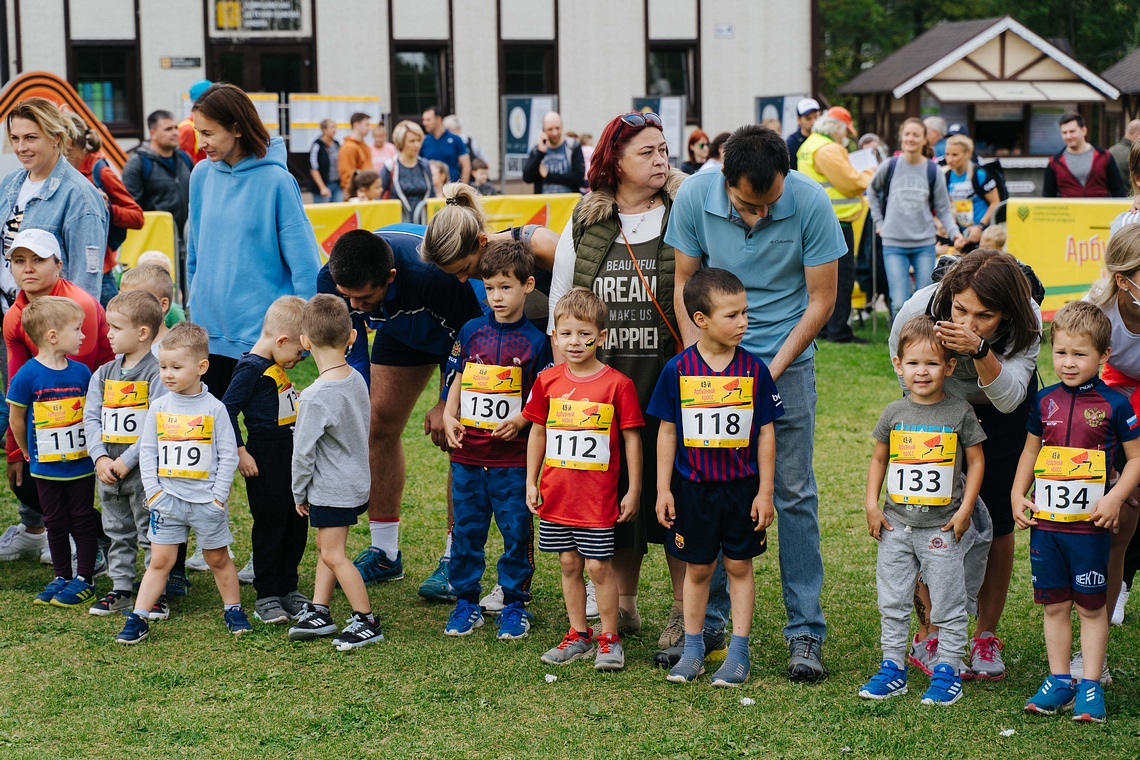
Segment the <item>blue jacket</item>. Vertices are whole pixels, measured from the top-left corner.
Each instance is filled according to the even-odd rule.
[[[246,156],[232,167],[222,161],[201,161],[191,175],[187,256],[187,278],[190,289],[188,306],[192,320],[206,328],[210,341],[210,352],[238,359],[253,346],[260,334],[264,317],[271,303],[282,295],[296,295],[307,299],[314,294],[320,261],[313,229],[304,209],[298,184],[286,169],[286,152],[282,138],[272,138],[265,157]]]
[[[107,244],[109,217],[106,203],[92,183],[61,156],[38,193],[26,205],[20,229],[42,229],[50,232],[59,240],[62,256],[62,278],[68,280],[99,300],[103,273],[103,259]],[[0,188],[0,221],[11,217],[21,187],[28,175],[28,170],[20,169],[6,176]]]

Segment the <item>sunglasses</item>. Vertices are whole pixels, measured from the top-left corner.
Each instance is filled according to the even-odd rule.
[[[698,148],[706,148],[710,145],[706,142],[698,142],[693,145],[693,147]]]
[[[634,128],[640,128],[647,125],[653,127],[662,128],[662,122],[660,117],[656,113],[650,112],[644,113],[635,113],[625,114],[620,117],[623,123]]]

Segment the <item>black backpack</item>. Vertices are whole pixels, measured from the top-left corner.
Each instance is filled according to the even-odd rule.
[[[899,156],[892,156],[888,161],[881,194],[880,192],[882,214],[885,219],[890,186]],[[927,177],[929,188],[929,199],[931,212],[935,213],[934,205],[935,185],[939,172],[939,167],[934,161],[927,161]]]
[[[127,235],[127,229],[109,223],[108,232],[108,246],[111,250],[116,251],[120,248]],[[92,169],[92,180],[95,186],[101,191],[106,193],[101,178],[101,173],[103,169],[109,166],[109,162],[105,158],[101,158],[97,160]],[[111,199],[109,193],[107,198]],[[108,201],[113,204],[113,200]]]

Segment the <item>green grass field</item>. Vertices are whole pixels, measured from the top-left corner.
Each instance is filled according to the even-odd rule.
[[[420,421],[438,388],[426,391],[405,435],[409,467],[401,535],[407,579],[370,589],[387,641],[354,653],[337,653],[326,641],[291,644],[283,629],[254,622],[255,630],[237,641],[222,626],[220,601],[209,574],[195,573],[192,595],[174,601],[172,619],[152,625],[151,639],[134,648],[112,642],[123,620],[31,605],[32,596],[50,579],[50,567],[26,561],[0,564],[0,758],[206,757],[247,758],[553,758],[870,757],[1134,758],[1140,755],[1140,605],[1133,603],[1128,624],[1111,632],[1110,656],[1115,682],[1107,691],[1109,722],[1101,727],[1025,715],[1020,708],[1047,672],[1040,609],[1032,605],[1026,534],[1020,534],[1014,580],[1001,631],[1009,675],[1003,683],[967,683],[965,699],[948,709],[918,704],[928,679],[912,669],[910,694],[881,704],[860,700],[855,693],[879,662],[874,575],[875,542],[867,536],[862,504],[871,429],[884,405],[899,394],[885,351],[886,333],[882,325],[872,346],[822,345],[817,366],[819,393],[816,460],[826,574],[823,601],[830,629],[823,655],[831,677],[816,685],[793,684],[783,676],[786,662],[776,540],[756,564],[758,600],[752,635],[753,678],[740,690],[713,690],[706,678],[692,686],[670,685],[650,663],[671,599],[662,555],[654,550],[645,565],[639,599],[646,630],[625,640],[627,668],[619,674],[599,674],[583,661],[561,668],[541,664],[538,655],[558,641],[566,628],[555,557],[539,555],[532,611],[537,619],[529,637],[509,644],[495,640],[493,621],[470,637],[455,640],[441,634],[450,607],[426,604],[415,595],[419,582],[433,570],[444,542],[446,458],[420,433]],[[239,565],[248,557],[250,521],[240,476],[231,504]],[[15,521],[16,507],[7,494],[0,504],[0,527]],[[303,590],[310,590],[315,554],[312,543],[302,568]],[[363,523],[349,537],[352,553],[369,543]],[[315,374],[310,362],[293,373],[303,385]],[[339,595],[333,613],[340,620],[349,610]],[[243,603],[252,614],[253,590],[243,586]],[[493,531],[489,551],[493,560],[502,544]],[[107,579],[99,579],[98,594],[109,591]]]

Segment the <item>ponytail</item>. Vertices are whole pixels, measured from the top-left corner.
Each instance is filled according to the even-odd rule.
[[[479,249],[479,235],[485,232],[487,221],[481,202],[481,196],[470,186],[464,183],[450,183],[443,186],[444,207],[432,217],[427,227],[421,252],[422,259],[438,266],[445,266],[468,256]]]

